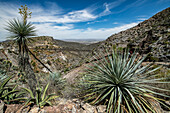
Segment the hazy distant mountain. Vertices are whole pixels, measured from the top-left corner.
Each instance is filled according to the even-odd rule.
[[[89,44],[96,43],[104,40],[101,39],[65,39],[62,41],[75,42],[86,44],[88,45]]]

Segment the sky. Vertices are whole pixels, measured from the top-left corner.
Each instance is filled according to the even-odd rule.
[[[26,4],[32,13],[32,17],[28,19],[36,28],[36,32],[37,36],[52,36],[53,38],[62,40],[67,39],[94,39],[103,40],[107,39],[111,35],[135,26],[139,23],[151,17],[155,14],[169,7],[170,5],[170,0],[0,0],[0,41],[6,40],[11,34],[4,29],[8,21],[16,18],[21,19],[18,8],[22,5]]]

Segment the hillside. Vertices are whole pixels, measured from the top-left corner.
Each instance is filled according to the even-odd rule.
[[[144,21],[140,23],[136,26],[132,28],[126,30],[116,34],[111,35],[100,47],[104,46],[108,47],[112,45],[114,45],[121,49],[128,46],[132,50],[136,49],[139,53],[144,54],[149,54],[148,60],[153,61],[160,61],[169,62],[170,60],[170,7],[156,14],[147,20]]]
[[[41,36],[28,38],[27,43],[30,58],[29,61],[34,71],[36,76],[32,77],[29,75],[34,75],[34,73],[28,74],[25,72],[33,72],[29,64],[29,70],[24,71],[26,76],[23,77],[24,73],[19,73],[18,58],[18,46],[15,40],[8,40],[0,43],[0,64],[1,84],[0,113],[10,113],[14,112],[19,113],[29,113],[27,112],[36,113],[44,112],[54,113],[52,112],[61,113],[64,111],[68,113],[106,113],[108,107],[113,112],[124,112],[147,112],[166,113],[170,111],[170,103],[169,99],[170,91],[169,83],[170,73],[169,67],[170,63],[170,8],[167,8],[134,27],[110,36],[104,41],[99,42],[93,41],[81,41],[80,43],[76,42],[57,40],[52,37],[46,36]],[[110,54],[107,50],[107,53],[103,52],[97,56],[93,58],[94,52],[98,52],[105,47],[109,50],[110,46],[118,49],[118,54]],[[137,51],[136,57],[131,54],[119,56],[119,50],[123,50],[126,46],[130,48],[130,53]],[[149,54],[146,60],[143,62],[137,58],[147,54]],[[35,88],[36,93],[27,89],[31,89]],[[4,79],[6,75],[10,75],[11,76]],[[27,61],[26,56],[23,61],[23,62]],[[28,78],[34,78],[30,82]],[[86,97],[90,97],[88,101],[86,101]],[[24,68],[28,68],[28,65],[23,66]],[[154,61],[153,65],[149,65],[149,64]],[[153,67],[153,71],[149,69]],[[32,81],[33,85],[29,85]],[[88,102],[95,103],[93,105]],[[50,73],[49,68],[53,73]],[[112,105],[111,108],[107,106]],[[11,79],[10,83],[7,82]],[[51,102],[50,99],[54,99]],[[39,60],[43,63],[38,62]],[[126,60],[126,55],[128,56]],[[119,111],[123,109],[124,111]]]
[[[29,38],[28,41],[28,46],[30,50],[34,53],[36,57],[42,61],[45,65],[53,71],[55,72],[56,71],[66,72],[73,68],[74,68],[81,65],[82,63],[88,59],[89,52],[90,54],[96,46],[97,47],[100,43],[96,43],[91,45],[89,45],[73,42],[67,42],[53,39],[53,37],[43,36],[40,37]],[[3,41],[5,42],[0,42],[0,61],[8,60],[12,61],[13,65],[17,66],[17,58],[18,48],[15,42],[13,41]],[[35,72],[48,72],[39,62],[38,63],[34,57],[30,55],[31,57],[31,61],[30,61],[33,67]]]
[[[170,62],[170,8],[167,8],[148,19],[140,23],[136,26],[116,34],[114,34],[109,37],[104,41],[87,45],[82,43],[64,41],[53,39],[53,37],[44,36],[36,37],[28,39],[28,45],[30,49],[35,55],[38,59],[39,59],[48,67],[53,71],[57,71],[66,72],[85,63],[85,62],[91,58],[93,49],[98,50],[103,47],[110,47],[113,45],[119,49],[121,49],[125,47],[130,47],[131,51],[135,50],[139,52],[141,54],[149,54],[148,58],[147,59],[148,61],[165,62]],[[15,42],[11,41],[7,40],[9,41],[0,42],[0,61],[2,62],[5,60],[10,60],[14,66],[17,66],[17,54],[18,48]],[[46,69],[31,56],[31,60],[30,61],[33,67],[35,72],[48,72]]]

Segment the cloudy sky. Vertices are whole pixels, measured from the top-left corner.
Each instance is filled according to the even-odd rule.
[[[18,12],[19,12],[18,8],[22,5],[26,4],[32,13],[32,17],[28,20],[33,23],[37,30],[37,36],[52,36],[56,39],[103,39],[103,40],[113,34],[132,27],[145,20],[149,18],[160,11],[169,7],[170,5],[170,0],[0,0],[0,41],[4,41],[10,34],[4,28],[7,22],[12,19],[15,18],[21,19],[21,17]]]

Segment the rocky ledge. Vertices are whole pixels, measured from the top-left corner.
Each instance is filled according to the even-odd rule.
[[[81,101],[78,99],[74,99],[70,100],[61,98],[61,99],[58,100],[57,105],[53,106],[46,106],[40,109],[39,107],[35,106],[31,107],[29,106],[25,108],[22,107],[25,105],[21,104],[9,104],[11,105],[4,104],[1,100],[0,103],[0,113],[106,113],[106,107],[105,105],[93,106],[87,103],[85,103]],[[151,101],[153,105],[154,105],[157,110],[157,113],[166,113],[169,111],[164,111],[161,107],[159,103],[154,101]],[[167,101],[166,104],[170,105],[169,101],[168,103]]]
[[[59,103],[55,106],[45,106],[45,107],[40,109],[40,108],[36,106],[23,108],[24,105],[22,104],[15,104],[7,105],[2,102],[0,104],[0,113],[105,113],[106,109],[106,106],[105,105],[93,106],[87,103],[82,102],[77,99],[68,100],[66,99],[61,99],[57,102]]]

